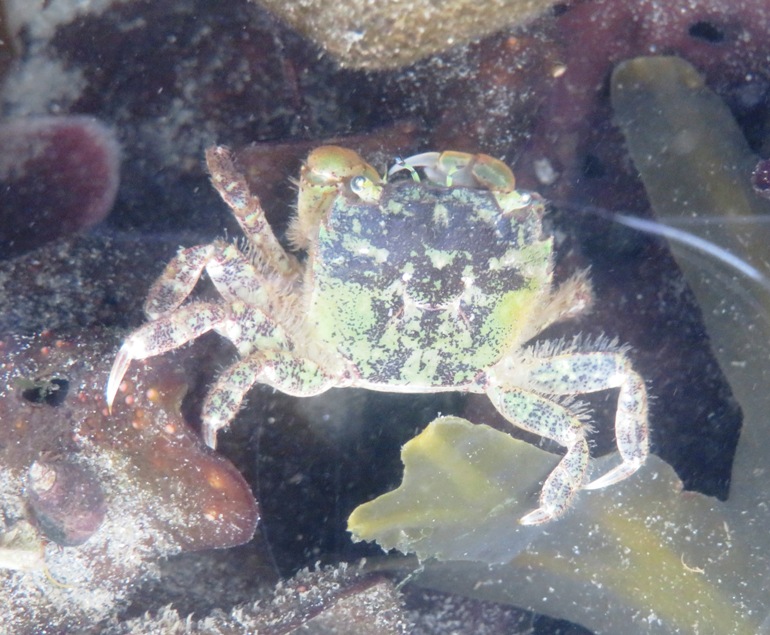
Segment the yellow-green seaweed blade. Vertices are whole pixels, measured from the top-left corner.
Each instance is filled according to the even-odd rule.
[[[499,431],[454,417],[439,418],[403,448],[404,478],[399,488],[355,509],[348,522],[355,540],[375,540],[384,548],[416,553],[421,560],[429,560],[415,579],[418,584],[481,599],[516,605],[577,622],[599,633],[701,633],[744,635],[758,633],[765,614],[765,592],[758,585],[745,586],[745,575],[750,569],[750,550],[733,540],[732,527],[740,521],[728,506],[707,496],[681,492],[681,483],[670,466],[653,455],[635,476],[603,490],[582,492],[566,517],[538,527],[521,527],[516,521],[534,505],[540,484],[558,458]],[[603,472],[619,459],[614,454],[596,461],[596,469]]]
[[[507,562],[540,532],[537,528],[519,526],[518,519],[537,506],[537,497],[542,481],[558,462],[558,457],[484,425],[477,426],[457,417],[443,417],[434,421],[419,435],[403,446],[402,454],[405,470],[403,482],[399,488],[356,508],[349,518],[348,528],[355,540],[375,540],[385,549],[397,549],[405,553],[415,553],[421,558],[476,559],[488,562]]]

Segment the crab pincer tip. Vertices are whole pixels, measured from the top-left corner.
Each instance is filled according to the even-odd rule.
[[[105,392],[105,397],[107,404],[109,413],[112,414],[112,406],[117,393],[123,378],[131,362],[131,357],[128,355],[125,344],[118,353],[111,369]]]
[[[526,526],[540,525],[549,522],[558,516],[552,510],[548,510],[541,508],[539,508],[519,519],[518,523],[521,525]]]
[[[205,444],[211,448],[212,450],[216,450],[217,440],[217,430],[215,427],[208,425],[205,422],[202,427],[202,432]]]

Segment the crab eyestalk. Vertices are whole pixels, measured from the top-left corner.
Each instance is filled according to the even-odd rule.
[[[331,202],[337,194],[339,186],[358,176],[364,177],[373,183],[379,183],[380,175],[354,151],[336,146],[321,146],[310,153],[300,171],[297,213],[289,229],[289,237],[297,249],[306,249],[315,233]]]

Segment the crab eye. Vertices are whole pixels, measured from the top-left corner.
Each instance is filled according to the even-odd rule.
[[[367,183],[371,183],[371,181],[362,175],[359,175],[352,178],[350,184],[351,189],[356,195],[360,196],[367,186]]]
[[[374,202],[378,201],[381,190],[381,186],[376,184],[370,179],[362,175],[357,175],[351,179],[349,185],[352,192],[362,200],[368,202]]]

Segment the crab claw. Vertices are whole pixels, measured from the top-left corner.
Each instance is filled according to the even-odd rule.
[[[485,154],[474,154],[452,151],[444,152],[428,152],[415,155],[398,161],[388,172],[388,177],[401,170],[409,170],[414,176],[416,168],[422,168],[425,175],[430,181],[448,186],[456,186],[487,189],[497,192],[515,192],[515,177],[509,167],[501,161]]]
[[[118,390],[124,376],[130,364],[132,359],[128,351],[127,342],[120,349],[112,366],[105,392],[105,396],[109,412],[111,413],[113,403]]]
[[[389,177],[402,170],[408,170],[416,180],[420,180],[416,175],[415,168],[424,168],[429,179],[436,180],[429,175],[428,170],[435,172],[434,168],[438,164],[441,153],[437,152],[426,152],[406,158],[398,158],[395,163],[388,171],[387,176]]]

